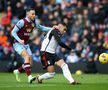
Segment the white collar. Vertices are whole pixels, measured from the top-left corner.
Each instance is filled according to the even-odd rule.
[[[27,16],[25,19],[29,22],[30,22],[30,20]]]

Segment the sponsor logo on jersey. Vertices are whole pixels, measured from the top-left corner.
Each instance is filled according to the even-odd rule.
[[[31,33],[24,33],[24,36],[30,36]]]
[[[27,29],[27,32],[31,32],[31,29]]]

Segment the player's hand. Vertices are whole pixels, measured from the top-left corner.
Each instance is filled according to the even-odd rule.
[[[59,29],[57,25],[54,25],[53,28],[55,29]]]
[[[24,40],[20,40],[19,43],[24,44]]]

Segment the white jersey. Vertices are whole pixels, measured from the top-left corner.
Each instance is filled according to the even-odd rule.
[[[44,39],[42,43],[41,50],[41,51],[45,51],[51,53],[55,53],[56,49],[58,44],[54,36],[52,35],[51,34],[51,33],[53,29],[52,27],[51,29],[47,34]]]
[[[49,52],[50,53],[55,54],[56,50],[58,44],[63,47],[69,50],[71,50],[71,48],[66,45],[60,41],[62,40],[60,39],[62,35],[60,33],[58,30],[51,28],[50,32],[49,30],[45,37],[42,43],[41,47],[41,51]]]

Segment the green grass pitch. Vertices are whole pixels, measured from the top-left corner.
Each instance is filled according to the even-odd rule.
[[[11,73],[0,73],[0,90],[108,90],[108,74],[83,74],[79,76],[73,75],[74,78],[78,81],[82,83],[81,85],[72,85],[68,84],[67,80],[61,75],[63,74],[56,74],[54,78],[53,79],[45,80],[43,84],[37,84],[37,82],[35,82],[32,84],[28,84],[27,82],[27,78],[25,77],[26,75],[24,73],[20,75],[21,79],[21,82],[16,82],[14,75]],[[37,74],[32,74],[35,75]]]

